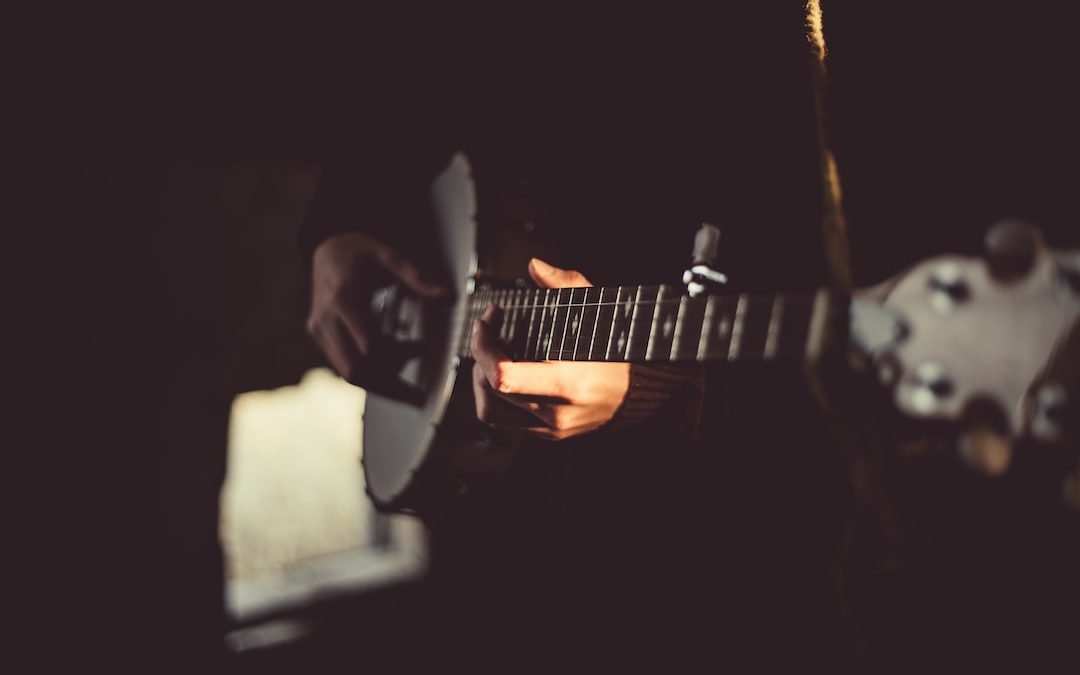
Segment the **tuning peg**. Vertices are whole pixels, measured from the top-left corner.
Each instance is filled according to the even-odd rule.
[[[1012,444],[1008,438],[989,427],[974,427],[964,432],[961,436],[959,442],[959,450],[961,458],[970,466],[989,476],[999,476],[1005,473],[1011,463],[1012,455]]]
[[[1030,427],[1032,435],[1041,442],[1054,443],[1062,439],[1065,433],[1067,410],[1069,406],[1068,394],[1064,386],[1056,382],[1045,382],[1038,388],[1030,399]]]
[[[970,466],[989,476],[999,476],[1005,473],[1011,463],[1013,451],[1012,442],[1007,432],[1007,424],[1004,412],[998,404],[986,398],[977,398],[966,405],[963,418],[964,430],[959,438],[958,448],[961,458]]]
[[[703,222],[695,236],[692,257],[692,266],[684,272],[683,281],[690,296],[694,297],[723,285],[729,282],[726,275],[714,269],[718,252],[720,237],[720,228]]]
[[[1062,260],[1057,267],[1058,276],[1063,286],[1068,289],[1075,295],[1080,295],[1080,256],[1076,256],[1071,265],[1066,260]]]
[[[972,294],[970,285],[964,275],[962,267],[956,262],[950,260],[942,263],[933,270],[929,279],[929,285],[931,290],[930,303],[936,310],[942,313],[948,313],[956,306],[970,300]]]
[[[1007,219],[998,222],[989,229],[984,239],[987,264],[992,277],[1001,283],[1012,283],[1025,277],[1031,270],[1037,256],[1044,245],[1040,231],[1034,225],[1015,219]]]
[[[943,403],[955,394],[955,385],[948,372],[943,365],[936,361],[927,361],[918,366],[904,384],[903,389],[913,409],[922,415],[933,416],[939,412]]]

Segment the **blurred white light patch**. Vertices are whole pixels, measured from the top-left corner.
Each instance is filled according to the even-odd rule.
[[[221,536],[226,558],[226,575],[230,582],[281,575],[304,560],[354,548],[368,541],[372,517],[371,506],[365,495],[360,460],[364,392],[324,369],[308,371],[299,385],[242,394],[234,399],[229,434],[228,474],[222,497]]]
[[[427,537],[420,520],[408,515],[377,515],[364,490],[361,453],[364,392],[324,369],[308,371],[298,386],[242,394],[234,400],[230,425],[228,476],[223,490],[220,534],[226,558],[226,605],[241,627],[228,635],[227,646],[239,651],[304,637],[308,630],[302,619],[292,623],[262,623],[268,617],[296,616],[327,599],[360,594],[388,585],[415,582],[427,572]]]

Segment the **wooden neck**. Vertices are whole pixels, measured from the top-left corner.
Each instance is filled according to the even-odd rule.
[[[691,298],[677,285],[544,289],[512,289],[480,288],[470,296],[457,354],[463,358],[471,357],[471,340],[474,322],[492,304],[503,311],[499,331],[508,355],[516,361],[619,361],[648,362],[769,360],[785,358],[801,359],[818,349],[825,326],[828,298],[824,291],[814,295],[704,295]]]

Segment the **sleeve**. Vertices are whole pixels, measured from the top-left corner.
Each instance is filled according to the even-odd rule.
[[[635,363],[631,365],[629,387],[625,397],[610,425],[612,429],[626,428],[648,421],[660,424],[682,438],[694,439],[700,423],[705,384],[705,371],[701,365],[664,365]]]

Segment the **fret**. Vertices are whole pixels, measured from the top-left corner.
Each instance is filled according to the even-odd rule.
[[[625,360],[632,361],[642,360],[645,355],[651,330],[652,318],[656,308],[656,300],[659,289],[657,286],[640,286],[636,295],[629,331],[629,335],[624,356]]]
[[[507,348],[508,355],[514,360],[519,360],[523,352],[528,324],[528,313],[527,296],[530,290],[518,288],[513,292],[511,303],[511,313],[512,319]]]
[[[708,301],[704,319],[701,339],[698,350],[698,360],[727,359],[731,341],[734,318],[739,300],[735,297],[710,295]]]
[[[494,293],[494,289],[486,286],[481,292],[473,319],[474,322],[481,319],[487,308],[491,306]]]
[[[538,327],[532,354],[533,360],[541,360],[546,354],[553,316],[553,310],[552,305],[554,293],[549,289],[544,289],[543,298],[537,311],[539,319]]]
[[[772,358],[802,358],[809,333],[813,307],[813,296],[796,296],[785,298],[782,319],[779,327],[776,351]]]
[[[542,335],[542,342],[540,346],[543,354],[542,358],[546,359],[553,343],[556,329],[555,323],[558,311],[558,290],[551,290],[546,299],[548,304],[544,308],[546,316],[546,328]]]
[[[508,289],[498,289],[496,293],[496,298],[495,303],[500,311],[499,315],[500,319],[498,331],[500,340],[504,345],[508,340],[509,325],[507,307],[508,293]]]
[[[558,360],[572,360],[575,352],[577,338],[581,325],[581,318],[585,293],[585,288],[564,289],[567,293],[562,331],[559,341]]]
[[[466,315],[465,326],[465,342],[467,354],[471,355],[471,342],[473,334],[474,326],[477,317],[480,301],[479,294],[483,292],[483,289],[479,289],[472,299],[472,301]]]
[[[510,320],[509,299],[511,291],[508,289],[500,289],[499,296],[500,321],[498,330],[500,343],[505,346],[509,341]]]
[[[609,342],[605,357],[608,360],[623,361],[629,337],[629,331],[635,306],[634,301],[638,292],[637,287],[619,287],[617,295],[616,305],[613,312],[613,319]]]
[[[651,322],[649,339],[645,355],[645,361],[660,360],[665,361],[669,360],[673,341],[678,312],[680,305],[679,299],[682,294],[681,289],[666,285],[659,288],[655,308]]]
[[[815,295],[809,319],[809,324],[804,357],[812,361],[820,358],[824,348],[831,302],[829,292],[825,289],[821,289]]]
[[[785,299],[783,295],[776,295],[773,300],[762,356],[767,360],[775,357],[778,350],[780,336],[783,323],[783,318]]]
[[[514,341],[523,351],[527,335],[532,307],[530,300],[532,289],[520,289],[518,295],[517,319],[514,331]]]
[[[581,305],[584,294],[584,289],[578,288],[566,288],[562,290],[560,306],[557,311],[556,320],[557,331],[554,336],[554,353],[553,358],[557,360],[572,360],[576,335],[576,329],[580,328]]]
[[[591,360],[606,360],[608,355],[608,347],[612,333],[613,323],[620,288],[605,287],[600,289],[598,304],[593,334],[590,344],[589,354]]]
[[[521,352],[515,357],[519,360],[529,360],[534,350],[536,338],[536,331],[539,314],[538,305],[541,291],[538,289],[531,289],[527,291],[526,299],[527,309],[527,324],[525,328],[525,334],[521,344]]]
[[[517,302],[517,320],[514,329],[513,349],[510,353],[510,357],[515,361],[521,361],[525,356],[532,330],[532,312],[536,308],[532,300],[532,288],[523,288]]]
[[[470,350],[471,326],[470,318],[474,301],[472,296],[470,296],[462,313],[462,324],[459,333],[457,356],[461,359],[468,358]]]
[[[522,297],[525,290],[514,288],[510,294],[507,313],[509,326],[507,331],[506,344],[506,352],[513,358],[519,353],[521,340],[524,337],[521,325],[525,310],[523,309]]]
[[[488,307],[494,307],[501,310],[502,306],[500,300],[502,296],[502,288],[491,288],[491,294],[488,299]],[[496,313],[501,321],[501,315],[497,311]],[[501,323],[500,328],[501,330]]]
[[[591,287],[585,289],[580,320],[581,326],[575,340],[574,350],[572,358],[576,360],[592,360],[592,350],[598,315],[598,305],[601,292],[601,288]]]
[[[700,341],[708,298],[704,296],[691,297],[683,294],[680,303],[671,352],[671,361],[694,360],[697,356],[697,349]]]
[[[710,343],[712,339],[715,323],[716,306],[718,303],[716,296],[709,295],[707,299],[706,306],[703,318],[703,324],[697,352],[697,361],[707,361]]]
[[[769,327],[773,320],[774,307],[779,295],[773,296],[762,296],[746,296],[740,321],[740,338],[739,349],[734,355],[729,351],[729,360],[739,360],[760,359],[764,357],[769,331]]]
[[[538,322],[542,320],[543,311],[541,305],[542,299],[546,293],[546,289],[535,289],[529,292],[529,323],[523,349],[520,358],[524,360],[530,360],[536,356],[536,347],[538,339]]]
[[[748,300],[746,294],[739,294],[731,331],[731,336],[727,356],[727,361],[733,361],[738,359],[740,353],[744,322]]]
[[[550,360],[561,360],[561,350],[565,332],[568,309],[567,303],[570,293],[570,289],[556,289],[553,311],[554,311],[546,346],[545,359]]]
[[[479,314],[480,298],[486,289],[482,288],[475,291],[471,298],[465,314],[463,330],[462,345],[462,357],[471,357],[471,344],[473,333],[474,324]]]

